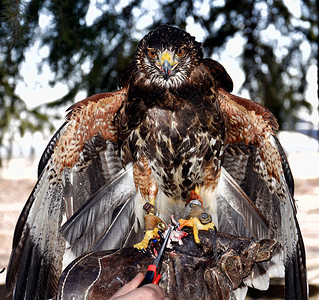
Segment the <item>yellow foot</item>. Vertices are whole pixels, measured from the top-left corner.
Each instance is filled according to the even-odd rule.
[[[200,241],[198,235],[198,231],[201,230],[207,230],[211,229],[215,230],[215,226],[213,222],[210,222],[206,224],[202,224],[202,223],[198,217],[190,217],[189,219],[185,220],[186,219],[181,219],[179,220],[180,226],[180,228],[182,228],[186,226],[188,227],[192,227],[193,229],[194,239],[196,243],[200,243]]]
[[[135,248],[139,250],[145,250],[148,246],[150,240],[157,238],[159,238],[158,231],[160,230],[157,228],[152,229],[154,230],[146,230],[144,237],[142,241],[134,245],[134,249]]]
[[[143,250],[147,248],[150,240],[161,237],[158,234],[159,229],[160,231],[164,232],[166,228],[165,223],[158,217],[151,213],[144,216],[145,224],[145,233],[144,237],[142,241],[134,245],[134,248],[136,248],[139,250]]]

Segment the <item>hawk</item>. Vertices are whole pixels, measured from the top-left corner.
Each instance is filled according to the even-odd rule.
[[[218,231],[245,237],[277,239],[281,247],[280,253],[269,262],[256,265],[253,273],[245,279],[245,284],[262,289],[268,288],[269,272],[277,276],[285,276],[286,290],[286,299],[307,299],[307,288],[304,247],[296,216],[296,208],[293,196],[293,178],[284,152],[275,135],[278,126],[274,117],[266,108],[255,102],[231,94],[233,86],[231,78],[219,63],[203,56],[201,44],[185,31],[168,25],[163,25],[147,34],[139,43],[133,62],[127,66],[120,79],[118,91],[94,95],[72,106],[69,110],[66,121],[49,142],[39,163],[39,178],[19,218],[15,231],[6,282],[9,294],[14,290],[15,299],[44,299],[55,297],[58,280],[64,267],[81,254],[91,251],[115,249],[133,246],[143,250],[168,224],[172,215],[180,219],[182,226],[194,227],[194,238],[199,245],[198,230],[208,230],[216,227]]]

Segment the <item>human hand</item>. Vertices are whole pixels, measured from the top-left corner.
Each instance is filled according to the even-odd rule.
[[[145,275],[142,273],[138,273],[131,281],[126,284],[112,296],[109,300],[133,300],[131,299],[138,300],[169,300],[169,298],[165,297],[165,294],[162,288],[155,284],[148,284],[138,288],[139,284],[143,281]]]

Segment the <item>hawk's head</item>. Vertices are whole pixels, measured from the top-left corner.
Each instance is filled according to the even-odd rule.
[[[167,25],[162,25],[145,36],[141,41],[138,46],[135,58],[136,66],[148,82],[148,79],[151,83],[159,86],[166,87],[179,86],[190,74],[195,67],[199,65],[202,60],[203,56],[200,43],[195,41],[195,38],[183,30]]]

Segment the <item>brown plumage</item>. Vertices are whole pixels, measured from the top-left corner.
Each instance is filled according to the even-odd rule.
[[[202,210],[212,217],[218,231],[246,237],[277,239],[282,248],[282,253],[269,262],[257,264],[254,268],[254,276],[245,278],[245,283],[261,289],[268,287],[269,270],[281,277],[286,269],[287,299],[307,299],[307,289],[304,252],[301,234],[298,226],[293,195],[293,179],[283,151],[275,135],[278,125],[272,114],[264,107],[252,101],[232,95],[232,80],[219,62],[203,57],[200,43],[184,31],[174,27],[164,25],[151,32],[142,39],[137,49],[134,61],[125,69],[119,83],[120,89],[114,92],[95,95],[72,106],[69,111],[66,122],[51,140],[39,163],[39,179],[19,219],[14,236],[13,249],[7,276],[7,288],[10,293],[15,288],[15,299],[41,299],[54,296],[58,279],[64,265],[80,255],[89,251],[105,250],[131,246],[141,240],[144,226],[144,204],[150,202],[154,207],[149,213],[154,213],[168,225],[171,214],[178,218],[189,218],[189,208],[185,206],[191,194],[202,201]],[[41,258],[33,264],[35,255]]]

